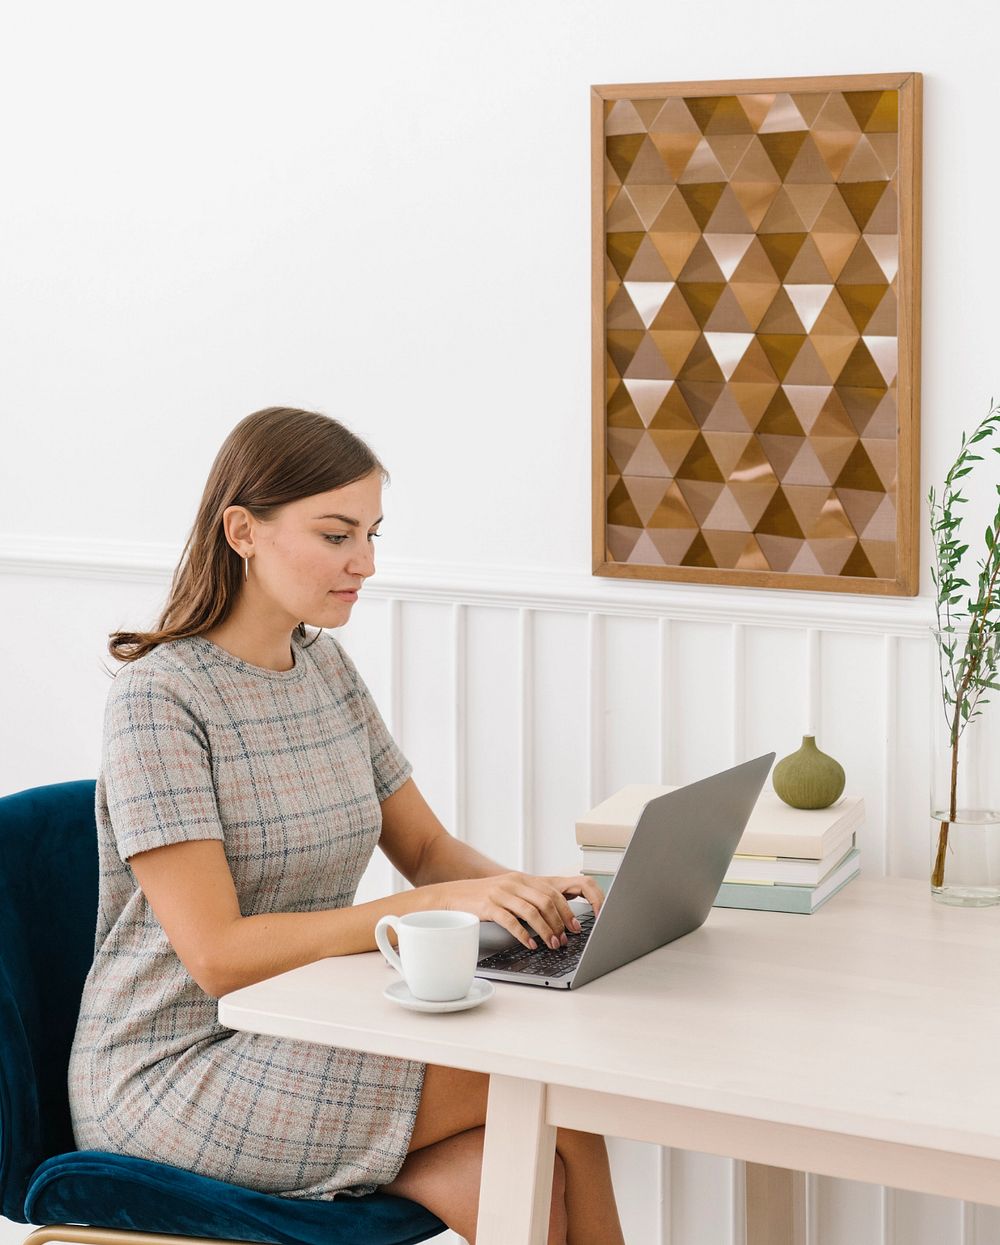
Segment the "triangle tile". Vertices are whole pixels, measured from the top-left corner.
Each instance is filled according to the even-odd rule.
[[[860,129],[864,130],[880,100],[882,92],[877,90],[863,91],[844,92],[844,101],[850,109]]]
[[[803,233],[807,228],[799,213],[798,209],[789,196],[783,185],[773,199],[766,215],[758,227],[758,233]]]
[[[896,376],[898,368],[898,344],[896,336],[878,336],[866,334],[862,340],[886,384],[891,384]]]
[[[778,484],[778,479],[757,437],[752,437],[748,442],[740,458],[729,473],[728,484],[731,489],[751,485],[758,489],[762,486],[771,491],[746,494],[739,492],[733,494],[741,499],[740,503],[748,517],[748,522],[753,526],[762,513],[765,505]],[[759,500],[763,498],[759,510],[755,510],[754,496]],[[750,509],[745,509],[749,503]]]
[[[783,191],[794,208],[803,227],[810,231],[836,189],[829,185],[790,184],[786,183],[783,187]]]
[[[787,285],[801,285],[830,284],[831,280],[825,260],[811,237],[807,236],[784,277]]]
[[[627,562],[630,554],[642,534],[642,530],[637,527],[626,527],[608,524],[606,528],[606,544],[608,560],[621,563]]]
[[[788,371],[783,379],[786,386],[816,386],[822,388],[824,392],[835,378],[831,375],[817,352],[812,340],[807,338]]]
[[[803,437],[762,434],[758,432],[757,435],[774,473],[779,481],[783,479],[786,472],[796,457],[802,445]]]
[[[871,180],[838,184],[838,190],[860,231],[865,230],[876,208],[884,197],[888,187],[884,180]],[[887,232],[875,228],[872,232]]]
[[[835,379],[839,388],[878,388],[884,386],[884,378],[867,347],[863,339],[859,339],[855,345],[842,370]]]
[[[629,392],[641,413],[642,409],[636,401],[634,386],[649,383],[662,387],[665,393],[666,385],[673,377],[665,361],[654,340],[645,334],[623,376],[625,385],[629,388]],[[662,394],[657,400],[657,406],[662,398]]]
[[[727,385],[702,425],[704,432],[714,431],[746,434],[753,430],[731,389]]]
[[[772,284],[777,288],[779,280],[772,264],[758,238],[754,237],[729,279],[734,282],[747,282]]]
[[[725,486],[720,482],[700,481],[682,478],[678,478],[676,482],[691,512],[701,527]]]
[[[664,475],[659,478],[652,478],[648,476],[625,475],[623,480],[633,504],[634,508],[640,519],[643,527],[647,526],[649,521],[666,493],[670,480]]]
[[[607,212],[619,192],[621,187],[621,182],[617,175],[614,171],[609,161],[605,158],[604,165],[604,179],[605,183],[604,192],[604,208]]]
[[[775,334],[791,334],[804,335],[806,331],[800,320],[793,304],[789,297],[787,286],[781,286],[757,328],[758,333]]]
[[[679,566],[697,536],[697,529],[693,527],[689,529],[673,528],[649,529],[646,534],[660,554],[664,565]]]
[[[733,182],[730,187],[752,227],[756,229],[764,218],[774,198],[780,189],[780,182],[776,181],[772,184],[761,182]]]
[[[815,545],[824,542],[840,540],[845,543],[842,559],[846,557],[857,537],[839,499],[833,489],[826,490],[822,509],[806,530],[807,539]]]
[[[885,487],[863,445],[859,440],[835,482],[836,489],[859,489],[881,493],[885,491]]]
[[[800,527],[807,539],[812,529],[820,522],[827,500],[834,496],[828,482],[825,478],[821,486],[790,484],[786,481],[782,484],[785,496],[796,517]]]
[[[722,484],[724,478],[703,436],[699,434],[687,454],[676,474],[679,483],[689,480]]]
[[[770,569],[768,562],[755,537],[749,537],[736,564],[736,570],[765,571]]]
[[[893,234],[898,233],[899,225],[899,209],[897,193],[892,183],[886,183],[882,196],[864,227],[866,232],[872,234]]]
[[[822,258],[831,279],[836,280],[854,249],[857,236],[843,233],[820,233],[814,232],[811,236],[811,240]]]
[[[783,334],[758,332],[757,338],[779,381],[784,379],[799,351],[807,340],[805,334]]]
[[[884,396],[873,414],[865,426],[861,431],[866,440],[871,439],[880,439],[895,440],[898,434],[896,401],[894,391],[890,389]]]
[[[676,180],[662,159],[656,146],[648,135],[643,135],[641,144],[625,175],[622,179],[627,185],[670,185]]]
[[[686,381],[723,382],[725,378],[708,342],[702,335],[694,345],[677,377]]]
[[[731,472],[740,461],[747,446],[753,440],[753,433],[746,429],[742,432],[710,431],[706,428],[702,430],[704,439],[724,479],[728,479]]]
[[[619,475],[615,474],[614,464],[610,464],[608,468],[608,473],[605,480],[605,501],[610,497],[615,487],[618,483],[620,479]]]
[[[867,137],[861,134],[838,180],[843,183],[883,180],[887,176],[876,153]]]
[[[730,179],[734,186],[741,184],[767,184],[778,186],[782,180],[759,136],[752,139],[744,155],[732,173]]]
[[[684,98],[684,103],[697,125],[699,130],[704,133],[722,97],[718,96],[693,96]]]
[[[757,534],[756,539],[766,558],[770,569],[777,572],[787,573],[801,547],[801,540],[792,537]]]
[[[624,383],[635,407],[644,425],[648,426],[671,386],[669,380],[647,379],[625,379]]]
[[[779,132],[765,132],[762,126],[759,139],[771,162],[782,181],[785,180],[808,136],[807,130],[793,131],[784,129]]]
[[[645,236],[637,249],[623,279],[634,282],[669,282],[673,276],[666,267],[659,253],[648,236]]]
[[[629,267],[645,237],[645,233],[638,231],[626,231],[624,232],[608,232],[606,240],[606,249],[607,257],[619,277],[624,278]]]
[[[725,183],[720,181],[712,183],[705,183],[681,184],[679,187],[686,203],[695,219],[700,229],[704,229],[716,208],[725,188]]]
[[[782,478],[782,485],[822,486],[828,489],[829,481],[813,447],[808,439],[804,439],[800,450]]]
[[[811,333],[823,336],[842,336],[856,340],[861,334],[839,291],[835,287],[828,296],[819,315],[810,329]]]
[[[879,162],[883,175],[887,178],[891,178],[898,172],[899,150],[899,136],[897,132],[870,133],[866,136]]]
[[[639,347],[645,335],[639,331],[614,329],[606,332],[606,344],[607,350],[619,374],[622,375],[626,372],[635,352]]]
[[[685,299],[675,285],[665,299],[652,325],[652,330],[671,330],[675,331],[692,330],[697,336],[698,330],[698,325]]]
[[[675,288],[672,281],[660,282],[649,280],[627,280],[624,284],[629,296],[644,326],[648,328],[655,320],[668,295]]]
[[[706,332],[704,336],[725,380],[729,380],[754,337],[752,332]]]
[[[670,476],[674,477],[686,458],[698,436],[697,426],[691,430],[668,430],[652,429],[647,433],[666,467]]]
[[[716,530],[705,528],[702,532],[702,536],[711,553],[716,566],[728,569],[735,569],[747,545],[748,540],[754,539],[746,531]]]
[[[790,96],[801,117],[811,127],[828,100],[828,93],[824,91],[805,91],[803,92],[792,92]]]
[[[640,528],[642,524],[624,482],[620,480],[613,490],[607,501],[607,522],[619,526]]]
[[[721,269],[705,239],[702,238],[692,251],[687,263],[677,279],[682,282],[709,282],[713,283],[724,282],[725,278]]]
[[[810,538],[810,547],[817,559],[823,567],[825,573],[829,575],[840,575],[845,562],[857,543],[856,538],[850,537],[836,539],[828,539]]]
[[[726,180],[730,179],[733,173],[747,153],[751,143],[754,141],[752,133],[712,134],[706,135],[706,139]]]
[[[784,178],[785,183],[804,184],[812,186],[833,183],[833,175],[810,134],[802,144]]]
[[[850,131],[828,131],[818,132],[814,129],[813,140],[820,155],[834,180],[838,180],[857,145],[859,134],[858,130]]]
[[[844,335],[831,335],[821,334],[814,331],[809,337],[809,341],[821,360],[830,378],[838,377],[852,352],[857,338]]]
[[[750,95],[742,95],[738,96],[739,101],[755,132],[759,129],[765,120],[773,104],[775,97],[774,93],[757,93]]]
[[[818,383],[790,384],[786,381],[782,388],[802,428],[807,435],[811,434],[819,419],[820,413],[833,390],[831,386]]]
[[[839,437],[829,436],[818,437],[814,435],[811,439],[811,444],[831,486],[842,470],[858,442],[857,435]]]
[[[646,230],[650,229],[661,213],[668,199],[675,191],[675,187],[668,184],[640,185],[629,183],[622,193],[628,196],[638,221],[638,226]],[[638,227],[631,224],[615,226],[622,229]]]
[[[631,399],[625,386],[619,382],[615,386],[607,401],[607,428],[622,428],[643,429],[643,423]]]
[[[730,280],[754,239],[753,232],[749,230],[744,233],[718,233],[706,232],[704,240],[725,280]]]
[[[885,274],[869,247],[865,237],[859,237],[850,257],[837,278],[838,285],[887,285]]]
[[[616,472],[623,473],[637,446],[643,435],[643,429],[623,428],[609,428],[607,432],[607,442],[608,454]]]
[[[644,223],[638,213],[627,188],[622,187],[616,190],[614,198],[606,213],[605,227],[608,232],[617,232],[642,231],[645,227]]]
[[[646,132],[647,126],[637,111],[633,102],[627,99],[621,99],[613,102],[612,106],[605,116],[604,127],[605,134],[609,136],[616,136],[628,134],[642,134]]]
[[[854,577],[875,578],[875,572],[859,541],[855,546],[842,568],[840,573],[842,577]]]
[[[754,128],[749,118],[741,105],[740,98],[735,95],[719,97],[704,130],[705,134],[723,135],[752,134]]]
[[[683,379],[678,381],[678,386],[691,413],[700,426],[707,419],[725,387],[725,383],[721,380],[717,382]]]
[[[877,473],[882,485],[887,492],[895,492],[897,468],[897,446],[895,440],[879,439],[870,439],[864,436],[861,443]]]
[[[896,509],[893,498],[889,495],[885,495],[882,499],[877,508],[858,531],[863,541],[894,542],[896,538],[897,518]],[[864,494],[866,498],[872,494]]]
[[[832,283],[801,283],[786,284],[785,291],[803,328],[808,332],[812,330],[834,289]]]
[[[675,383],[669,387],[666,395],[647,426],[652,431],[686,431],[697,432],[698,424],[687,405],[682,393]],[[671,462],[665,454],[665,461]]]
[[[706,138],[702,138],[692,153],[678,182],[685,183],[726,183],[727,176]]]
[[[663,565],[662,556],[647,532],[643,531],[627,560],[629,564],[643,566],[658,566]]]
[[[756,330],[780,289],[780,284],[776,278],[768,282],[751,282],[735,281],[731,282],[729,288],[743,313],[750,328]]]
[[[679,179],[683,174],[692,155],[701,142],[700,132],[688,133],[658,132],[652,131],[649,136],[664,166],[674,180]]]
[[[683,99],[678,97],[671,97],[662,103],[654,118],[647,127],[651,134],[660,134],[693,135],[696,142],[700,137],[701,131]]]
[[[887,495],[872,491],[842,488],[837,490],[836,494],[855,534],[860,538],[876,513],[887,501],[892,509],[891,499]],[[894,519],[892,533],[894,536]],[[875,537],[882,540],[886,537]]]
[[[644,326],[634,304],[623,287],[619,287],[618,292],[607,309],[605,322],[608,329],[617,329],[642,330]]]
[[[670,373],[674,376],[679,375],[685,363],[701,334],[696,325],[694,329],[660,329],[653,327],[649,334],[663,358]],[[685,309],[690,313],[685,303]]]
[[[681,566],[709,568],[716,569],[716,564],[710,549],[705,540],[703,534],[699,531],[682,561]]]
[[[697,323],[702,327],[706,324],[725,287],[725,282],[689,282],[678,280],[677,286],[688,305]]]
[[[814,133],[845,131],[853,133],[856,138],[860,132],[860,126],[854,113],[850,108],[841,92],[831,92],[810,127]]]
[[[738,503],[752,531],[764,513],[779,486],[776,478],[750,482],[730,482],[729,490]]]
[[[867,429],[886,394],[884,386],[874,388],[838,386],[837,393],[858,435],[867,435]]]
[[[734,378],[727,387],[727,392],[735,398],[750,427],[755,428],[765,412],[778,388],[778,383],[776,377],[769,381],[740,381]],[[770,366],[761,351],[761,356],[769,370]],[[747,353],[751,354],[755,347],[751,346]],[[746,364],[746,355],[741,367]]]
[[[861,540],[861,548],[865,553],[872,567],[876,577],[882,579],[896,579],[896,548],[895,541],[890,542]]]
[[[646,519],[638,502],[638,496],[630,481],[634,478],[660,478],[661,482],[672,476],[660,453],[657,445],[648,432],[643,431],[639,434],[639,439],[631,456],[626,462],[622,470],[637,510],[644,523]]]
[[[662,100],[658,98],[647,98],[632,101],[634,109],[641,119],[644,130],[648,130],[659,114],[662,108]]]
[[[808,236],[805,232],[759,234],[758,240],[779,279],[784,280],[792,263]]]
[[[813,233],[829,234],[834,233],[845,233],[856,237],[860,234],[861,229],[843,196],[841,187],[834,186],[830,193],[813,226]]]
[[[757,129],[761,135],[782,134],[786,132],[807,131],[809,126],[788,92],[776,95],[766,117]]]
[[[753,235],[754,228],[735,193],[732,186],[727,185],[705,227],[706,234],[744,235]]]
[[[779,388],[775,393],[772,400],[755,430],[759,434],[770,434],[784,436],[804,437],[805,433],[783,389]]]
[[[820,575],[825,573],[809,543],[803,543],[788,569],[790,574],[803,575],[813,574]]]
[[[678,187],[672,185],[659,213],[650,227],[650,233],[660,232],[675,233],[700,233],[700,227],[687,204],[683,195]]]
[[[863,239],[885,277],[888,283],[895,279],[898,269],[898,256],[899,244],[898,233],[889,234],[865,234]]]
[[[882,95],[868,121],[864,126],[866,133],[877,133],[898,131],[899,126],[898,117],[898,90],[885,90]]]
[[[675,278],[682,271],[692,252],[702,236],[699,229],[683,232],[653,231],[647,236],[661,258],[667,271]]]
[[[648,529],[696,529],[699,525],[678,487],[677,481],[671,481],[660,503],[646,525]]]
[[[608,136],[605,141],[605,150],[607,159],[621,183],[626,181],[633,165],[646,139],[646,135],[642,133],[630,133],[632,134],[612,135]]]
[[[737,299],[732,287],[726,286],[707,321],[705,327],[705,332],[753,332],[753,329]]]
[[[739,383],[750,383],[769,386],[771,395],[778,389],[779,379],[759,339],[751,343],[730,380],[730,384]],[[746,407],[741,404],[746,414]]]

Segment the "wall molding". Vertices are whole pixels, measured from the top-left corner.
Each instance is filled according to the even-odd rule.
[[[432,603],[473,605],[590,614],[661,618],[731,625],[759,625],[922,638],[934,621],[934,601],[928,597],[875,599],[859,595],[707,586],[600,578],[585,572],[381,560],[378,574],[364,587],[366,597]],[[105,581],[160,583],[167,586],[182,549],[179,545],[0,533],[0,575],[98,579]]]

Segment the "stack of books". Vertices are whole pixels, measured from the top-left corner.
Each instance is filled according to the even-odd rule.
[[[791,809],[772,792],[763,792],[755,806],[713,906],[801,913],[812,913],[860,872],[860,856],[855,837],[864,822],[863,797],[844,797],[830,808],[818,810]],[[671,791],[672,787],[635,784],[623,788],[579,819],[576,825],[576,839],[582,850],[582,873],[592,876],[605,892],[615,875],[625,848],[647,801]]]

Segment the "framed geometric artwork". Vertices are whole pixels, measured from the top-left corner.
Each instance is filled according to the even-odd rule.
[[[597,575],[890,595],[918,592],[921,75],[903,74],[601,86],[592,87],[593,327],[593,570]]]

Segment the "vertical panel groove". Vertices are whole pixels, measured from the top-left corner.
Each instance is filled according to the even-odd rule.
[[[673,1240],[672,1225],[672,1150],[668,1147],[660,1147],[659,1161],[657,1169],[657,1178],[659,1245],[672,1245]]]
[[[819,1245],[818,1210],[817,1188],[815,1174],[806,1172],[804,1181],[805,1211],[805,1236],[804,1245]]]
[[[453,820],[452,833],[459,839],[466,839],[467,829],[467,614],[465,605],[455,602],[452,608],[453,638]]]
[[[658,713],[660,782],[665,785],[676,784],[676,773],[674,730],[674,716],[672,711],[673,659],[673,640],[671,620],[661,617],[658,621]]]
[[[389,718],[387,725],[390,733],[405,753],[405,742],[403,738],[403,709],[402,630],[403,622],[401,601],[395,597],[388,601],[388,616],[387,623],[388,637],[387,706]],[[391,893],[396,894],[407,888],[409,884],[399,871],[392,867],[390,881]]]
[[[880,1245],[895,1245],[895,1207],[893,1195],[894,1191],[890,1187],[880,1186]]]
[[[729,1163],[730,1173],[731,1229],[731,1245],[746,1245],[747,1236],[746,1227],[746,1163],[742,1160],[730,1159]]]
[[[898,644],[897,637],[887,634],[883,640],[885,677],[884,688],[882,800],[883,804],[883,846],[882,859],[883,875],[895,876],[896,796],[896,776],[897,754],[896,746],[897,726]]]
[[[978,1245],[977,1220],[976,1204],[964,1201],[960,1201],[961,1217],[959,1245]]]
[[[604,783],[605,713],[605,699],[604,620],[601,615],[591,612],[588,616],[588,689],[589,761],[588,788],[590,807],[594,806],[605,798]]]
[[[746,747],[746,711],[745,629],[743,624],[735,623],[731,630],[732,681],[731,694],[732,727],[731,744],[733,765],[739,764],[745,759]]]
[[[805,733],[819,737],[822,733],[821,720],[822,715],[821,692],[821,632],[817,629],[810,627],[807,631],[807,699],[806,728]]]
[[[534,776],[533,703],[533,612],[527,608],[521,608],[518,612],[518,669],[519,715],[518,781],[520,814],[518,840],[518,866],[521,871],[531,872],[533,867],[533,786]]]

